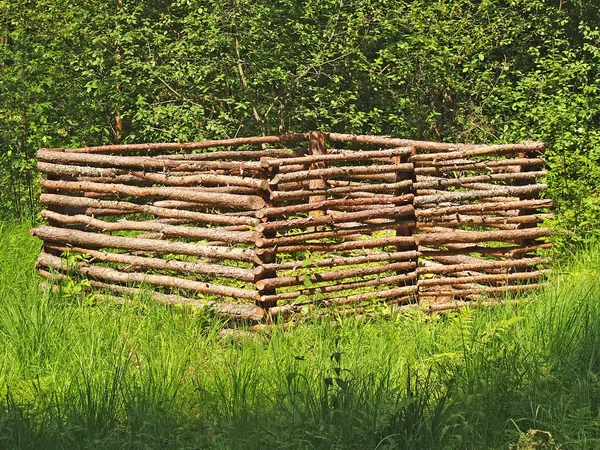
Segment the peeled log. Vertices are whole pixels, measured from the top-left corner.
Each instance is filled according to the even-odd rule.
[[[226,170],[239,172],[244,171],[263,171],[259,162],[232,162],[210,161],[181,161],[162,159],[145,156],[129,156],[125,157],[109,155],[91,154],[68,152],[60,152],[45,150],[40,150],[37,154],[39,161],[63,164],[70,164],[88,166],[95,166],[111,168],[127,168],[138,171],[143,170],[152,169],[176,171],[193,171]]]
[[[131,268],[137,268],[163,270],[171,271],[186,274],[199,274],[214,277],[221,277],[239,280],[249,282],[254,282],[255,276],[252,270],[231,266],[198,262],[193,262],[174,260],[166,260],[159,258],[151,258],[126,254],[99,251],[78,247],[68,247],[47,245],[46,248],[62,252],[68,251],[71,252],[90,255],[94,260],[122,264],[126,264]]]
[[[316,283],[321,282],[333,281],[376,274],[393,271],[403,271],[414,270],[417,264],[413,262],[401,262],[374,266],[361,267],[352,269],[343,269],[309,275],[311,281]],[[257,288],[262,291],[267,288],[277,288],[291,286],[304,286],[305,278],[303,274],[298,276],[270,278],[257,281]]]
[[[264,224],[257,225],[257,231],[261,232],[269,230],[275,230],[277,231],[296,228],[304,228],[308,226],[331,225],[344,223],[354,221],[360,221],[368,219],[386,217],[391,217],[395,218],[408,216],[414,214],[414,208],[410,205],[394,207],[380,205],[378,209],[357,212],[345,213],[341,213],[334,215],[314,216],[306,218],[296,219],[291,219],[283,221],[268,222]]]
[[[269,183],[276,184],[282,182],[286,182],[301,181],[309,179],[333,177],[338,176],[349,176],[365,174],[398,173],[396,172],[408,172],[413,170],[413,164],[399,164],[395,165],[383,165],[361,166],[335,167],[302,171],[276,175]]]
[[[503,211],[540,208],[549,208],[553,206],[553,200],[545,199],[543,200],[526,200],[511,202],[493,203],[484,203],[460,205],[441,207],[436,207],[425,209],[416,209],[416,214],[418,219],[426,217],[432,217],[441,216],[458,213],[480,213],[492,211]]]
[[[214,206],[219,206],[225,204],[229,207],[236,207],[245,209],[256,210],[266,206],[265,200],[258,196],[246,196],[223,193],[213,193],[204,191],[181,188],[165,187],[143,187],[115,184],[109,184],[89,182],[79,182],[48,180],[42,180],[41,184],[43,188],[53,190],[84,192],[98,192],[116,195],[140,197],[159,197],[177,200],[192,201]]]
[[[185,219],[196,222],[203,223],[209,223],[233,225],[257,225],[260,221],[254,218],[238,216],[232,216],[221,214],[210,214],[157,207],[151,205],[137,204],[129,202],[92,199],[81,197],[76,197],[54,194],[42,194],[40,197],[40,203],[44,205],[65,206],[77,208],[89,208],[123,211],[123,213],[144,213],[166,218]]]
[[[155,232],[168,237],[217,240],[222,242],[235,243],[253,243],[256,238],[256,233],[252,232],[236,231],[227,231],[220,228],[207,228],[178,226],[160,223],[153,221],[139,221],[121,220],[117,222],[107,222],[84,215],[65,215],[50,211],[45,210],[41,212],[43,218],[62,224],[82,224],[100,231],[123,231],[127,230]]]
[[[178,242],[116,236],[112,236],[47,226],[41,226],[32,230],[31,234],[45,241],[85,247],[90,246],[94,248],[113,248],[129,250],[145,251],[160,254],[180,254],[218,259],[229,259],[250,262],[254,262],[254,252],[248,249],[208,246]]]
[[[59,257],[42,252],[37,263],[39,267],[44,267],[62,271],[76,271],[84,275],[103,280],[107,280],[113,282],[146,284],[170,288],[181,289],[195,292],[211,294],[234,298],[241,298],[253,300],[259,300],[258,292],[251,290],[209,283],[190,280],[170,276],[139,273],[124,273],[111,268],[91,266],[84,263],[77,262],[68,264]]]
[[[275,167],[291,165],[297,165],[312,164],[316,162],[342,162],[353,161],[372,160],[375,158],[389,158],[411,154],[412,148],[401,147],[400,148],[378,151],[359,151],[343,154],[333,154],[329,153],[321,155],[314,155],[301,157],[276,159],[272,158],[261,158],[261,165],[264,167]]]
[[[373,279],[369,279],[364,281],[345,283],[338,283],[331,285],[312,288],[305,288],[301,290],[280,293],[272,295],[265,295],[261,296],[261,302],[276,302],[295,299],[303,295],[311,296],[317,293],[323,293],[337,292],[347,290],[361,289],[366,287],[391,285],[412,284],[416,281],[417,275],[413,272],[399,275],[384,277],[377,277]]]
[[[304,212],[320,209],[327,209],[337,207],[341,208],[353,206],[387,204],[400,204],[412,202],[414,196],[410,194],[399,196],[376,196],[368,198],[354,199],[335,199],[327,200],[310,204],[306,203],[305,204],[266,208],[256,211],[255,216],[260,219],[268,217],[293,215]]]
[[[552,271],[548,269],[544,270],[529,272],[524,272],[509,274],[504,274],[482,275],[476,276],[435,278],[419,280],[418,283],[419,286],[429,286],[452,285],[470,283],[478,283],[487,282],[496,283],[514,281],[528,280],[541,278],[542,276],[551,272]]]
[[[109,145],[70,149],[54,149],[45,151],[81,153],[116,153],[140,151],[147,152],[159,150],[172,150],[176,151],[181,150],[193,150],[210,148],[249,145],[274,144],[304,141],[308,140],[308,133],[298,133],[278,136],[245,137],[217,140],[206,140],[201,142],[183,143],[162,143],[114,145]]]
[[[422,206],[430,204],[438,204],[446,202],[454,202],[479,199],[489,197],[512,196],[520,196],[526,194],[536,194],[548,188],[547,184],[533,184],[535,185],[523,186],[500,187],[479,191],[463,191],[451,192],[440,194],[421,196],[415,197],[414,206]]]
[[[474,243],[488,241],[516,242],[522,239],[535,239],[541,237],[552,235],[552,230],[541,228],[526,229],[505,231],[467,231],[457,230],[447,233],[440,233],[422,234],[414,236],[415,241],[420,245],[441,245],[451,243]]]
[[[465,184],[479,182],[489,181],[522,180],[530,180],[540,178],[548,174],[544,171],[535,171],[535,172],[487,174],[482,175],[457,178],[440,178],[436,177],[432,179],[428,179],[414,183],[414,188],[417,189],[442,188],[452,186],[464,186]]]

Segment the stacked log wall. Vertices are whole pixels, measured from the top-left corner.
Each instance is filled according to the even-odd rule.
[[[359,311],[376,301],[394,305],[476,300],[534,288],[545,275],[547,262],[537,254],[550,245],[539,241],[550,233],[537,225],[549,216],[551,201],[539,198],[546,185],[538,181],[545,176],[542,143],[473,146],[413,141],[385,137],[313,132],[293,135],[244,138],[181,144],[136,144],[67,149],[43,149],[38,152],[38,169],[43,173],[42,216],[49,223],[31,231],[45,242],[38,264],[43,277],[87,277],[95,287],[121,295],[139,292],[142,287],[152,287],[152,297],[160,302],[210,305],[223,316],[253,320],[271,320],[323,305]]]

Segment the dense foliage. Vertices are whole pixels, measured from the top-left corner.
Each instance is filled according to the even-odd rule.
[[[551,170],[549,195],[557,200],[561,214],[557,225],[579,241],[593,237],[595,221],[600,219],[600,102],[595,101],[600,87],[600,5],[594,0],[383,0],[328,0],[255,2],[246,0],[113,0],[23,1],[7,0],[0,4],[0,203],[1,215],[21,216],[35,210],[36,187],[33,156],[38,147],[76,146],[114,142],[180,141],[315,129],[387,134],[412,138],[480,143],[540,140],[547,142]]]

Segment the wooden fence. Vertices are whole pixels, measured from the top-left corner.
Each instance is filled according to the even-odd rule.
[[[375,301],[401,305],[420,303],[437,304],[472,300],[535,288],[547,271],[537,250],[550,247],[537,239],[549,235],[549,229],[537,227],[553,203],[538,196],[547,186],[537,182],[544,175],[543,144],[534,142],[496,146],[443,144],[381,137],[314,132],[303,134],[244,138],[187,143],[117,145],[74,149],[43,149],[38,152],[38,169],[43,173],[41,203],[48,223],[31,231],[45,242],[37,265],[45,278],[86,277],[92,287],[123,295],[136,294],[142,285],[152,287],[151,296],[159,302],[211,306],[219,315],[256,321],[297,313],[318,306],[338,306],[352,312],[362,311]]]

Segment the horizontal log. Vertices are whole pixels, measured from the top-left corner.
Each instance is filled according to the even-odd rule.
[[[197,274],[215,277],[223,277],[242,281],[251,282],[255,282],[255,275],[252,270],[233,266],[229,266],[199,262],[193,262],[174,260],[166,260],[159,258],[151,258],[120,253],[115,253],[99,251],[80,247],[68,247],[52,245],[47,245],[45,248],[61,252],[66,252],[82,254],[87,254],[96,261],[124,264],[131,266],[127,269],[134,268],[164,270],[188,274]]]
[[[360,151],[343,154],[333,154],[313,155],[302,157],[273,159],[275,158],[261,158],[261,165],[266,168],[293,165],[299,165],[312,164],[318,162],[341,162],[356,161],[373,160],[373,158],[391,158],[410,155],[414,149],[407,147],[398,148],[380,151]],[[388,163],[393,162],[388,160]]]
[[[479,191],[459,191],[440,194],[421,196],[416,196],[414,202],[414,206],[423,206],[431,204],[438,204],[448,202],[454,202],[472,200],[495,196],[517,196],[536,194],[548,188],[547,184],[536,184],[525,186],[513,186],[497,187],[494,189]]]
[[[552,235],[552,230],[544,228],[531,228],[529,229],[524,229],[505,231],[467,231],[457,230],[447,233],[432,233],[422,234],[414,236],[415,240],[418,245],[441,245],[451,243],[474,243],[487,241],[514,242],[524,239],[535,239],[541,237]]]
[[[31,234],[45,241],[74,246],[98,248],[110,248],[128,250],[145,251],[158,254],[178,254],[219,259],[228,259],[249,262],[254,262],[254,252],[249,249],[209,246],[179,242],[117,236],[109,236],[96,233],[85,232],[77,230],[65,229],[47,226],[41,226],[31,230]]]
[[[506,247],[485,247],[473,245],[473,246],[467,244],[463,247],[443,249],[427,249],[421,248],[419,252],[419,256],[424,257],[446,256],[461,255],[473,253],[491,255],[491,256],[512,258],[519,257],[524,254],[541,249],[548,249],[552,247],[551,243],[541,243],[537,245],[522,245]]]
[[[499,274],[459,277],[450,277],[426,279],[418,280],[418,287],[464,284],[469,283],[486,283],[490,282],[493,283],[528,280],[540,278],[553,271],[549,269],[536,271],[505,274]]]
[[[316,252],[333,252],[365,249],[382,248],[392,246],[399,246],[406,247],[415,245],[415,240],[413,236],[391,236],[393,237],[362,239],[354,241],[339,243],[334,243],[326,242],[297,245],[281,246],[276,249],[278,254],[309,251]],[[272,253],[272,249],[266,249],[256,248],[257,254],[268,253]]]
[[[390,231],[402,228],[411,228],[415,226],[415,220],[407,220],[405,221],[391,222],[380,224],[369,224],[348,228],[339,228],[328,231],[321,231],[281,236],[273,238],[260,238],[255,241],[255,245],[260,248],[269,247],[277,247],[310,241],[325,239],[330,239],[345,238],[349,236],[358,236],[362,234],[369,234],[378,231]]]
[[[512,260],[493,261],[481,260],[479,262],[444,265],[425,267],[420,267],[416,270],[418,275],[435,274],[448,274],[460,272],[486,270],[493,270],[503,268],[526,268],[532,266],[540,265],[549,263],[546,259],[534,257],[535,258],[528,258]]]
[[[441,188],[453,186],[463,186],[468,183],[488,181],[525,180],[534,180],[546,176],[547,172],[543,171],[532,171],[534,172],[510,173],[488,174],[456,178],[438,178],[440,177],[431,178],[413,183],[413,188],[418,189]]]
[[[297,228],[304,228],[310,226],[331,225],[355,221],[378,218],[402,218],[414,216],[414,208],[410,205],[395,207],[387,207],[382,205],[375,209],[370,209],[357,212],[343,213],[332,215],[313,216],[306,218],[269,222],[257,225],[256,229],[258,232],[273,231],[279,231]]]
[[[39,202],[43,205],[64,206],[76,208],[91,208],[118,211],[122,211],[125,213],[138,213],[151,214],[159,217],[179,219],[186,219],[200,223],[222,224],[229,225],[255,225],[261,222],[257,219],[250,217],[203,213],[157,207],[152,205],[136,204],[131,202],[102,200],[53,194],[42,194]]]
[[[299,290],[279,293],[271,295],[265,295],[261,296],[261,302],[266,303],[272,303],[296,299],[303,295],[312,296],[316,293],[325,294],[333,292],[338,292],[348,290],[362,289],[366,287],[377,286],[395,285],[397,286],[414,283],[417,277],[415,272],[406,274],[384,277],[377,277],[373,279],[369,279],[364,281],[345,283],[338,283],[331,285],[312,288],[306,288]]]
[[[304,155],[308,153],[308,148],[302,148],[290,149],[284,148],[274,149],[236,150],[230,151],[218,149],[217,150],[201,153],[172,154],[162,155],[156,155],[155,157],[162,159],[185,160],[193,160],[197,161],[210,160],[259,160],[264,157],[273,158],[289,158]]]
[[[233,207],[254,210],[260,209],[266,206],[265,200],[258,196],[246,196],[223,193],[215,193],[183,188],[169,187],[140,187],[116,184],[106,184],[102,183],[53,180],[41,180],[41,186],[45,189],[72,192],[99,192],[122,196],[147,197],[156,197],[177,200],[184,200],[197,202],[211,206],[218,206],[227,205],[227,207]]]
[[[388,199],[395,190],[412,189],[412,180],[407,180],[395,183],[383,184],[369,184],[363,183],[341,187],[330,187],[323,189],[310,189],[294,191],[273,191],[270,196],[272,200],[277,201],[300,199],[312,197],[318,195],[330,195],[359,194],[363,194],[371,196],[383,196],[382,192],[390,192]]]
[[[395,138],[384,136],[357,135],[338,133],[325,133],[328,140],[335,142],[342,142],[371,145],[378,145],[398,147],[414,147],[418,150],[427,151],[441,151],[464,150],[493,148],[491,149],[517,148],[521,151],[525,152],[532,151],[543,151],[545,144],[538,142],[524,142],[517,144],[485,145],[458,144],[412,140]]]
[[[258,292],[252,290],[233,287],[178,278],[171,276],[131,272],[125,273],[111,268],[94,266],[81,262],[71,262],[68,264],[59,257],[42,252],[37,262],[37,266],[65,272],[75,272],[101,280],[121,283],[126,284],[130,283],[143,284],[168,288],[181,289],[194,292],[217,295],[236,299],[241,298],[253,300],[259,300]]]
[[[361,264],[376,262],[390,262],[416,260],[418,255],[417,251],[405,251],[407,252],[377,253],[353,257],[334,257],[323,259],[318,259],[310,262],[309,267],[324,267],[341,266]],[[294,270],[303,268],[303,261],[295,261],[291,262],[263,264],[253,269],[257,275],[267,271],[273,271]]]
[[[270,180],[270,184],[275,185],[281,182],[290,182],[321,178],[325,178],[341,176],[367,175],[374,174],[389,173],[410,172],[414,169],[412,164],[392,164],[390,165],[351,166],[343,167],[334,167],[319,169],[307,170],[289,173],[284,173],[276,175]]]
[[[514,202],[498,203],[482,203],[462,205],[436,207],[425,209],[416,209],[415,212],[418,220],[428,217],[443,216],[450,214],[461,213],[479,213],[495,211],[502,211],[528,209],[549,208],[553,207],[553,201],[549,199],[544,199],[540,200],[523,200]]]
[[[244,320],[258,322],[264,319],[265,314],[264,309],[256,305],[242,304],[237,304],[200,300],[177,295],[160,293],[150,290],[124,286],[111,283],[106,283],[95,280],[89,280],[90,285],[95,288],[120,294],[124,294],[132,297],[137,296],[149,296],[152,300],[164,305],[183,305],[194,308],[201,309],[212,309],[220,317],[236,320]],[[69,278],[57,272],[52,273],[44,270],[40,270],[40,275],[49,280],[64,280]]]
[[[300,133],[277,136],[243,137],[218,140],[208,140],[200,142],[184,143],[164,143],[113,145],[98,146],[70,149],[55,148],[50,151],[56,152],[89,153],[102,153],[143,152],[149,152],[158,150],[187,151],[219,147],[226,147],[248,145],[277,144],[295,142],[308,140],[308,133]],[[44,149],[46,152],[51,150]]]
[[[327,209],[337,207],[342,208],[354,206],[361,206],[385,204],[389,204],[400,205],[406,203],[412,203],[414,197],[412,193],[400,196],[384,196],[380,195],[369,198],[353,199],[333,199],[312,203],[279,207],[264,208],[255,212],[255,216],[260,219],[268,217],[285,216],[289,216],[310,211]]]
[[[474,288],[460,289],[445,291],[428,291],[424,289],[419,291],[419,297],[421,301],[427,298],[436,298],[453,296],[456,297],[477,294],[482,294],[487,295],[531,290],[539,288],[544,285],[540,283],[530,284],[514,285],[493,287],[487,286],[479,288]]]
[[[193,171],[226,170],[239,172],[246,171],[263,172],[259,162],[232,162],[210,161],[182,161],[163,159],[146,156],[120,156],[96,154],[65,152],[60,152],[44,150],[40,150],[37,155],[38,159],[43,162],[89,166],[94,166],[112,168],[126,168],[137,171],[145,171],[149,169],[156,169],[164,171]]]
[[[416,175],[426,175],[446,173],[466,171],[483,171],[506,170],[511,168],[520,169],[520,167],[541,167],[546,164],[546,160],[542,158],[516,158],[512,159],[477,161],[464,160],[459,162],[455,161],[431,161],[424,163],[421,167],[418,163],[415,168]]]
[[[554,219],[554,214],[537,214],[507,217],[503,216],[469,216],[456,214],[448,216],[436,217],[432,218],[431,216],[424,218],[419,224],[449,227],[471,226],[475,225],[488,226],[494,226],[510,224],[534,224],[541,223],[544,219]]]
[[[398,262],[400,263],[383,264],[375,266],[371,266],[348,269],[343,269],[320,273],[316,273],[308,275],[311,281],[315,283],[340,280],[377,274],[394,271],[408,271],[413,270],[417,267],[415,262]],[[261,279],[255,283],[259,292],[271,288],[278,288],[292,286],[304,286],[305,275]]]
[[[41,212],[43,218],[65,225],[72,224],[83,224],[88,228],[92,228],[96,230],[104,232],[109,231],[127,231],[125,230],[155,232],[167,237],[201,239],[216,240],[231,243],[253,243],[256,238],[256,233],[247,231],[229,231],[218,228],[191,227],[172,225],[150,221],[139,221],[121,220],[117,222],[108,222],[83,215],[75,215],[71,216],[45,210]]]
[[[430,161],[450,161],[454,160],[485,156],[500,156],[517,153],[523,153],[523,148],[517,144],[516,145],[490,146],[486,148],[466,149],[462,149],[454,151],[448,151],[437,153],[418,154],[411,156],[411,161],[416,164],[423,165]],[[527,153],[534,153],[541,154],[544,149],[544,145],[539,145],[534,149],[529,149]]]

